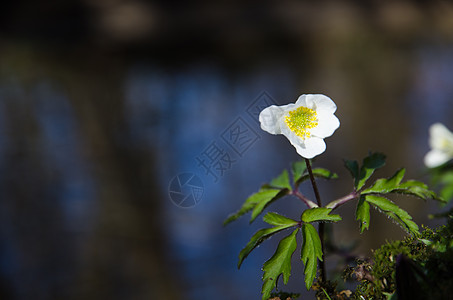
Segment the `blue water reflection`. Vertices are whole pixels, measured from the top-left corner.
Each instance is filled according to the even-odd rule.
[[[57,198],[62,199],[60,203],[62,211],[65,216],[67,229],[75,232],[91,230],[92,218],[96,215],[95,190],[95,183],[81,152],[85,143],[81,138],[80,131],[74,111],[65,95],[57,90],[48,82],[41,82],[32,91],[34,98],[31,108],[35,111],[39,128],[42,133],[41,142],[42,160],[49,167],[49,171],[58,174],[58,180],[55,184],[54,190]]]
[[[256,115],[250,114],[250,106],[263,96],[280,105],[295,101],[305,78],[287,64],[270,65],[233,75],[214,65],[196,65],[176,70],[169,70],[145,63],[136,63],[129,67],[119,90],[123,92],[122,111],[126,128],[116,136],[121,147],[139,150],[154,157],[153,171],[157,182],[159,199],[163,215],[161,229],[168,236],[170,248],[166,250],[173,275],[177,280],[184,299],[257,299],[261,288],[261,264],[272,255],[278,241],[274,238],[266,242],[249,256],[239,272],[236,267],[238,254],[254,232],[264,225],[260,220],[249,226],[247,216],[224,228],[221,224],[228,214],[239,208],[243,201],[263,183],[270,180],[300,157],[282,136],[272,136],[260,130]],[[56,260],[62,262],[56,271],[43,272],[40,265],[29,272],[36,278],[43,276],[43,291],[54,282],[59,286],[65,286],[59,282],[73,275],[79,254],[77,248],[84,243],[99,215],[98,180],[84,152],[85,137],[81,130],[81,119],[68,94],[55,78],[46,78],[27,86],[19,80],[12,79],[0,84],[0,168],[6,171],[6,164],[13,153],[26,148],[46,166],[50,198],[56,200],[51,206],[61,218],[56,236],[69,238],[67,233],[77,235],[68,247],[68,259]],[[453,57],[451,49],[422,48],[414,63],[415,76],[409,80],[406,97],[394,106],[399,124],[377,124],[385,127],[386,134],[401,124],[411,128],[409,132],[410,145],[396,145],[380,140],[374,142],[395,152],[411,153],[410,163],[421,169],[418,163],[427,150],[428,126],[437,121],[445,122],[452,130],[453,68]],[[2,202],[0,211],[2,224],[0,254],[1,275],[16,291],[21,289],[23,276],[28,270],[20,253],[23,249],[15,238],[14,220],[10,220],[11,202]],[[362,98],[348,101],[338,97],[340,119],[349,121],[351,132],[339,129],[339,134],[327,140],[329,153],[319,160],[331,166],[341,167],[341,158],[354,152],[348,142],[352,143],[362,131],[374,133],[375,127],[366,127],[353,123],[357,116],[351,114],[357,106],[360,113],[379,104],[368,105]],[[183,172],[197,175],[203,182],[203,198],[199,204],[189,209],[176,206],[170,199],[169,184],[174,177]],[[27,116],[7,116],[5,106],[28,108],[28,113],[33,117],[36,135],[31,137],[17,137],[23,144],[20,149],[12,148],[9,138],[17,133],[7,134],[10,118],[26,120]],[[302,272],[303,268],[298,255],[294,255],[294,267],[289,286],[283,290],[304,291]],[[200,162],[214,145],[219,148],[225,169],[220,170],[214,166],[209,170]],[[289,197],[283,206],[269,208],[297,219],[304,207],[298,200]],[[0,189],[6,187],[8,173],[0,172]],[[242,132],[239,127],[248,132],[245,138],[233,135]],[[237,139],[231,143],[240,142],[239,149],[227,141],[232,137]],[[340,193],[348,192],[340,182]],[[329,197],[337,196],[337,191],[329,191]],[[353,109],[339,107],[344,103]]]
[[[80,255],[75,249],[85,242],[81,233],[91,232],[93,217],[96,213],[96,205],[94,194],[95,182],[81,152],[83,145],[74,111],[66,97],[50,79],[37,82],[31,86],[25,86],[17,79],[11,78],[0,85],[0,152],[1,228],[0,264],[1,290],[3,296],[12,299],[25,299],[34,293],[39,295],[36,299],[43,299],[56,290],[64,291],[68,282],[72,282],[76,279],[77,261]],[[46,253],[50,248],[53,254]],[[20,195],[16,200],[15,195]]]
[[[269,72],[233,79],[215,68],[207,67],[189,69],[178,74],[164,73],[148,68],[132,69],[127,82],[127,108],[132,129],[139,123],[144,142],[159,149],[159,175],[162,194],[166,195],[169,181],[180,172],[191,172],[199,176],[204,184],[204,197],[199,205],[190,210],[177,208],[165,197],[161,200],[166,204],[165,218],[169,221],[166,230],[172,238],[171,254],[185,283],[187,299],[200,299],[255,298],[259,295],[261,271],[257,267],[266,259],[258,254],[251,257],[239,272],[236,267],[237,255],[257,226],[247,226],[245,221],[225,229],[221,223],[227,215],[240,207],[242,201],[262,183],[273,177],[287,162],[288,148],[270,160],[274,146],[260,130],[256,117],[252,118],[247,110],[263,92],[285,99],[292,99],[287,92],[295,89],[289,71]],[[237,151],[225,142],[229,127],[238,119],[255,135],[250,145]],[[213,144],[231,159],[222,172],[213,167],[208,171],[197,159]],[[149,117],[156,116],[157,120]]]

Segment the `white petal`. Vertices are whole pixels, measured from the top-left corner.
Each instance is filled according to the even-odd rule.
[[[437,150],[431,150],[426,154],[424,158],[424,162],[427,167],[432,168],[437,167],[445,163],[451,159],[452,157],[447,154],[447,153]]]
[[[260,125],[263,130],[268,132],[272,134],[281,134],[280,126],[278,122],[278,121],[284,113],[284,111],[281,107],[273,105],[262,110],[259,116]]]
[[[304,106],[302,107],[312,108],[313,104],[314,104],[311,98],[307,96],[310,96],[311,95],[302,94],[304,95],[299,96],[298,100],[295,102],[295,106],[297,107]],[[309,99],[309,101],[306,100]]]
[[[279,122],[280,124],[280,130],[282,134],[286,136],[291,143],[292,144],[294,145],[296,142],[296,144],[300,143],[303,139],[295,134],[288,126],[284,120],[284,117],[282,117]]]
[[[297,144],[293,144],[295,147],[298,154],[305,158],[310,159],[324,152],[326,148],[326,145],[323,139],[314,137],[310,137],[312,138],[305,139],[303,143]]]
[[[281,106],[278,106],[284,111],[284,115],[288,116],[289,115],[289,111],[295,110],[298,106],[296,104],[292,103],[289,104]]]
[[[322,94],[304,94],[299,97],[295,104],[296,104],[297,107],[302,106],[315,110],[318,112],[322,111],[325,112],[332,113],[332,114],[336,111],[337,107],[335,103],[328,97]]]
[[[453,133],[446,128],[443,124],[439,123],[436,123],[430,126],[430,138],[429,143],[431,148],[433,149],[437,149],[446,151],[451,150],[449,151],[453,152],[453,149],[449,149],[447,148],[453,147]]]
[[[268,132],[272,134],[281,134],[280,125],[279,123],[287,113],[295,108],[295,104],[291,103],[290,104],[279,106],[273,105],[266,108],[260,113],[259,118],[260,123],[263,130]]]
[[[316,94],[314,95],[307,95],[307,102],[310,98],[312,102],[313,101],[315,107],[313,109],[317,111],[318,113],[322,112],[329,113],[333,114],[336,111],[337,107],[335,103],[328,97],[324,95],[320,94]]]
[[[340,125],[340,122],[338,118],[334,115],[329,113],[323,113],[325,112],[318,114],[318,125],[310,130],[310,133],[314,136],[321,138],[323,138],[331,136]]]
[[[298,136],[285,125],[281,127],[283,134],[287,137],[291,144],[295,147],[298,154],[305,158],[311,159],[311,158],[324,152],[326,148],[326,146],[323,139],[315,137],[304,139]]]

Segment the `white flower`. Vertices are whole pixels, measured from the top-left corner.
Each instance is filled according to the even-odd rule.
[[[337,108],[335,104],[329,97],[319,94],[309,94],[305,95],[301,95],[295,103],[281,106],[272,105],[260,112],[259,119],[262,129],[272,134],[281,134],[285,135],[296,149],[297,153],[305,158],[310,159],[324,152],[326,147],[323,139],[332,135],[337,128],[339,127],[340,123],[338,119],[334,114]]]
[[[448,161],[453,158],[453,133],[446,128],[442,123],[436,123],[431,125],[429,130],[430,134],[429,142],[431,149],[424,157],[424,162],[427,167],[432,168],[442,165]]]

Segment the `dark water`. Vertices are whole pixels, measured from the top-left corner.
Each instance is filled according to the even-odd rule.
[[[123,62],[106,59],[93,65],[91,58],[78,57],[77,62],[67,63],[25,50],[4,52],[0,81],[0,188],[1,202],[0,235],[1,297],[7,299],[43,299],[149,299],[156,296],[166,299],[257,299],[261,288],[261,264],[272,255],[278,241],[275,237],[252,252],[239,271],[236,267],[238,254],[253,233],[264,225],[260,220],[249,226],[247,216],[225,228],[221,224],[228,214],[236,210],[248,196],[299,158],[289,143],[281,136],[272,136],[260,130],[255,113],[267,103],[287,104],[303,93],[326,93],[337,103],[341,128],[330,138],[326,139],[327,149],[313,164],[335,170],[344,179],[319,184],[325,203],[351,191],[349,174],[342,166],[342,158],[361,160],[368,151],[384,151],[388,156],[388,165],[380,176],[390,176],[398,167],[407,166],[410,178],[423,178],[424,167],[421,162],[428,149],[428,126],[437,121],[453,129],[453,52],[451,46],[423,46],[412,50],[400,66],[394,65],[404,54],[397,52],[389,57],[371,58],[384,61],[379,68],[372,63],[350,69],[334,64],[296,67],[285,62],[266,63],[240,72],[228,70],[214,63],[203,63],[172,69],[141,61]],[[393,224],[384,225],[385,218],[373,214],[370,231],[360,236],[354,217],[354,205],[347,205],[339,210],[344,220],[336,229],[336,242],[344,243],[361,238],[364,244],[357,252],[367,254],[386,239],[399,238],[404,233]],[[418,223],[427,222],[426,212],[438,209],[436,205],[401,199],[401,205],[411,212]],[[287,198],[269,208],[297,219],[304,208],[296,199]],[[299,292],[304,291],[302,266],[297,253],[288,289]],[[311,196],[310,186],[304,185],[304,193]],[[184,185],[186,178],[195,180]],[[190,197],[182,202],[181,195]]]

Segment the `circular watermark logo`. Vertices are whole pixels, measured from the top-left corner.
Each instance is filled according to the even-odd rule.
[[[191,208],[197,205],[202,199],[204,192],[204,187],[203,183],[199,177],[192,173],[181,173],[171,179],[168,190],[169,196],[171,200],[177,207],[184,208]]]

